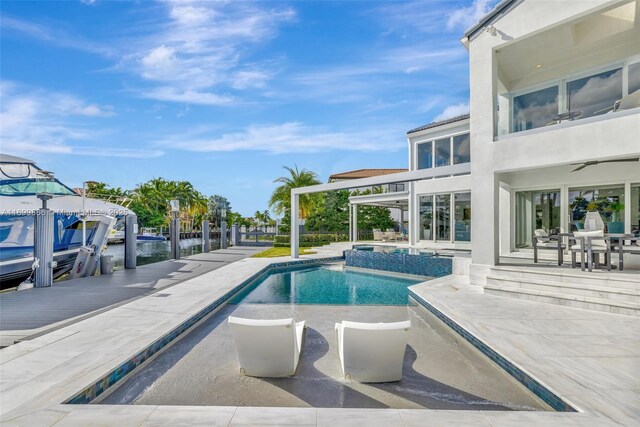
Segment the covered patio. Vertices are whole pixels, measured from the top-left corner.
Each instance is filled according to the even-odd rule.
[[[373,241],[380,240],[386,241],[389,240],[397,241],[399,239],[403,241],[407,239],[409,234],[405,227],[405,218],[409,219],[405,214],[409,208],[409,191],[404,191],[400,192],[392,192],[375,194],[352,196],[349,199],[349,235],[351,241],[357,242],[359,237],[358,231],[358,206],[375,206],[399,210],[399,231],[400,237],[394,233],[393,239],[384,233],[382,239],[377,238],[375,231]],[[385,229],[380,231],[386,233]]]
[[[470,173],[470,163],[464,163],[434,168],[424,169],[346,181],[296,188],[291,191],[291,212],[295,213],[299,212],[299,195],[341,190],[380,186],[390,184],[405,183],[408,187],[408,191],[384,193],[365,196],[355,196],[350,199],[350,240],[355,241],[354,235],[357,231],[357,213],[353,214],[358,205],[374,203],[380,203],[389,206],[406,206],[408,214],[407,219],[409,224],[408,235],[408,244],[414,247],[417,243],[418,231],[419,202],[415,188],[418,181],[431,180],[435,178],[451,177]],[[291,258],[299,258],[300,219],[298,214],[292,214],[291,219]]]

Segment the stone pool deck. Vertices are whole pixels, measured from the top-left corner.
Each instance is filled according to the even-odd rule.
[[[45,426],[137,426],[168,425],[255,426],[259,425],[342,426],[366,424],[370,426],[465,425],[489,426],[542,425],[566,426],[635,425],[640,419],[638,404],[640,385],[638,374],[640,363],[639,324],[637,318],[484,295],[470,288],[461,275],[418,285],[418,294],[578,408],[578,413],[465,411],[397,409],[274,408],[136,405],[66,405],[62,403],[204,308],[272,262],[282,262],[289,258],[267,259],[247,258],[190,279],[157,293],[145,296],[38,337],[0,350],[0,421],[2,425]],[[339,252],[339,248],[327,248],[303,258],[322,257]]]

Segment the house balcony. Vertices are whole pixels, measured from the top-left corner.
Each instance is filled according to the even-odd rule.
[[[494,136],[496,140],[508,139],[511,135],[525,135],[613,119],[622,116],[640,113],[640,10],[637,0],[613,3],[613,5],[527,37],[517,39],[497,48],[494,53],[494,100]]]

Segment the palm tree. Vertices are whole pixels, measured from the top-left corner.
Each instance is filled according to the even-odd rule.
[[[276,183],[282,183],[273,192],[269,201],[269,205],[276,214],[284,214],[290,211],[291,197],[291,189],[296,188],[320,184],[321,183],[316,173],[306,169],[298,170],[298,167],[293,168],[282,166],[288,171],[290,176],[282,176],[273,181]],[[299,196],[299,212],[300,218],[305,219],[314,209],[320,205],[322,199],[320,194],[303,194]]]
[[[170,219],[169,200],[176,199],[179,201],[182,218],[191,223],[191,227],[193,227],[193,222],[200,220],[207,210],[207,200],[201,193],[196,190],[190,182],[186,181],[168,181],[162,178],[154,178],[147,182],[137,186],[133,193],[135,206],[146,213],[144,217],[154,219],[154,225],[166,225]]]

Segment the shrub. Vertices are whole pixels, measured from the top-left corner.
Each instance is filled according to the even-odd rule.
[[[300,235],[299,242],[299,247],[307,247],[325,245],[334,242],[343,242],[349,240],[349,236],[345,234],[332,233],[334,234],[304,234]],[[274,247],[283,247],[290,246],[290,235],[277,235],[274,239]]]

